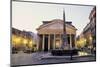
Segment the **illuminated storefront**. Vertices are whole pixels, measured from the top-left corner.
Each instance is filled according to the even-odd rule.
[[[78,40],[77,38],[77,42],[76,42],[78,47],[82,48],[83,47],[87,48],[92,52],[90,53],[95,53],[96,51],[96,7],[94,7],[91,11],[90,16],[89,14],[89,18],[90,22],[85,26],[82,32],[83,37],[82,38],[80,33]],[[85,40],[84,41],[84,39],[85,39]]]
[[[37,50],[36,44],[35,40],[34,40],[32,35],[29,34],[29,32],[23,31],[17,30],[19,29],[12,28],[12,39],[11,37],[12,43],[12,48],[16,49],[20,51],[21,50],[22,51],[31,50],[35,51],[33,50]],[[14,51],[13,49],[12,51]]]

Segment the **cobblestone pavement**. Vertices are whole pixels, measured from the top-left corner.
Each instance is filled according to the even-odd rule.
[[[24,53],[20,52],[22,53],[14,54],[12,54],[11,57],[11,65],[25,65],[29,64],[27,65],[31,64],[35,65],[33,64],[42,64],[55,63],[64,63],[75,62],[88,61],[94,61],[95,59],[95,57],[93,56],[81,57],[73,58],[73,60],[70,60],[70,57],[69,59],[67,58],[68,59],[64,58],[59,58],[61,59],[55,58],[53,58],[49,59],[51,58],[46,58],[42,59],[42,56],[48,53],[46,52],[38,52],[30,54]]]

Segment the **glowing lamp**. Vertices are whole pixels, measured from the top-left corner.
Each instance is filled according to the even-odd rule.
[[[23,42],[25,44],[29,43],[28,42],[27,39],[24,39]]]

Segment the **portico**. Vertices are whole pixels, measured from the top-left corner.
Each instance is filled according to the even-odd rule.
[[[57,19],[55,19],[51,21],[47,21],[43,22],[43,26],[42,24],[39,28],[37,28],[39,39],[39,45],[38,49],[40,50],[47,51],[54,49],[60,49],[62,44],[62,39],[63,33],[62,29],[63,31],[63,20]],[[72,24],[72,22],[66,22],[66,29],[67,35],[66,33],[68,44],[69,46],[70,44],[70,49],[74,47],[75,47],[75,43],[76,39],[75,41],[76,37],[75,39],[76,34],[76,30],[77,30]]]

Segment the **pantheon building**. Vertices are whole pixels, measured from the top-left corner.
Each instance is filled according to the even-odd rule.
[[[62,45],[62,41],[63,31],[63,25],[64,21],[60,19],[53,19],[55,20],[47,21],[43,21],[43,24],[38,27],[37,30],[39,38],[38,50],[43,51],[48,51],[54,49],[60,49]],[[66,41],[67,39],[67,44],[71,47],[69,48],[74,48],[75,47],[76,37],[76,32],[77,28],[76,30],[75,26],[72,25],[72,22],[66,21],[65,22],[66,34],[67,37]]]

